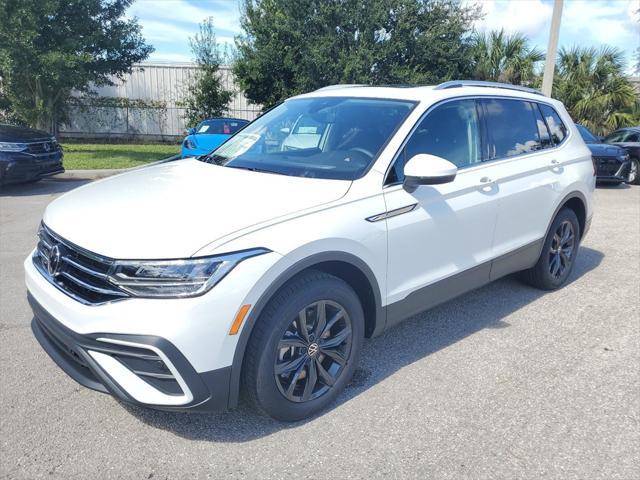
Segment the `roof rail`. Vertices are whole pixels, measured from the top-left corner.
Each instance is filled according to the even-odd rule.
[[[474,80],[455,80],[442,83],[433,88],[437,90],[456,88],[465,87],[465,86],[480,87],[496,88],[520,91],[534,94],[543,95],[543,93],[536,89],[528,87],[497,82],[482,81]]]
[[[360,87],[364,87],[368,85],[362,84],[335,84],[319,88],[319,89],[315,90],[316,92],[333,90],[343,88]]]

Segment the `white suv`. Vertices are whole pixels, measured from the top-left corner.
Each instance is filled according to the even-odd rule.
[[[562,104],[533,90],[507,85],[457,81],[430,87],[333,86],[292,98],[261,116],[209,155],[141,169],[78,188],[51,203],[45,212],[36,249],[25,262],[26,280],[34,314],[33,331],[43,347],[62,369],[84,386],[111,393],[124,401],[161,409],[211,410],[235,407],[242,392],[259,410],[281,420],[303,419],[327,406],[352,379],[364,338],[375,336],[410,316],[515,271],[534,286],[550,290],[564,285],[571,272],[581,240],[590,226],[595,178],[591,155]]]

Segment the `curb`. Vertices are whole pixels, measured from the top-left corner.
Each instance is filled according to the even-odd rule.
[[[48,178],[51,180],[60,181],[98,180],[122,173],[152,166],[180,159],[180,155],[175,155],[160,160],[139,166],[123,169],[97,169],[75,170],[68,170],[62,173]]]

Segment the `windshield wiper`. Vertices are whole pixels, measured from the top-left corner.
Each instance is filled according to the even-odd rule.
[[[290,175],[285,173],[266,169],[257,168],[257,167],[242,166],[228,165],[227,163],[226,167],[231,168],[241,169],[256,172],[274,174],[287,176],[291,176]]]

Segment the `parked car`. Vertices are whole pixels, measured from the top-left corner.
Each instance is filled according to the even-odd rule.
[[[636,127],[622,128],[613,132],[604,138],[604,143],[616,145],[623,148],[629,153],[630,161],[629,171],[627,181],[632,184],[640,185],[640,126]]]
[[[592,153],[595,168],[597,175],[597,182],[601,183],[616,184],[620,184],[629,180],[629,176],[631,164],[628,152],[624,149],[618,146],[605,144],[582,125],[577,124],[576,126],[580,134]]]
[[[537,289],[554,290],[564,285],[572,273],[580,243],[591,225],[595,176],[590,153],[562,104],[529,88],[460,80],[431,87],[333,87],[294,97],[264,114],[210,155],[141,169],[84,186],[55,199],[45,210],[37,246],[24,263],[35,336],[56,363],[81,384],[142,406],[175,410],[217,410],[236,406],[240,391],[257,409],[285,422],[307,417],[327,407],[348,384],[356,368],[365,337],[373,337],[417,313],[516,271]],[[314,119],[314,143],[298,142],[292,150],[286,131],[301,118]]]
[[[29,182],[38,180],[44,177],[64,172],[62,147],[57,143],[56,138],[45,132],[29,128],[0,124],[0,185]]]
[[[183,141],[181,154],[182,158],[199,156],[208,154],[249,123],[248,120],[227,118],[213,118],[202,121],[196,128],[191,128],[187,130],[187,135]]]

